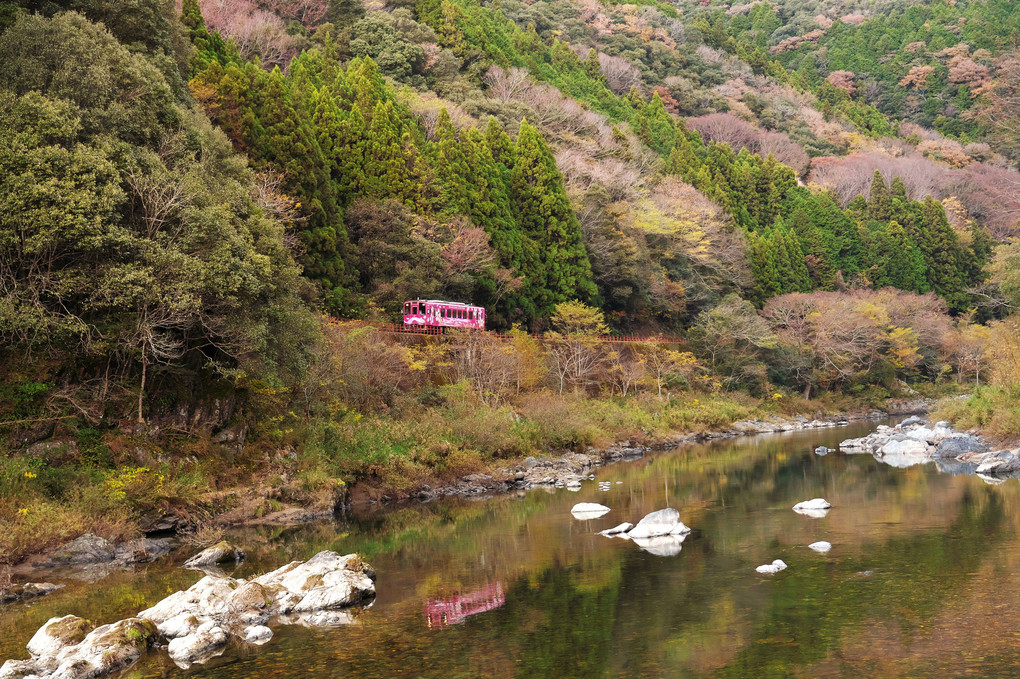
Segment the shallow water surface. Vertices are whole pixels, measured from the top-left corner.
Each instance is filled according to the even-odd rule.
[[[813,448],[869,432],[874,425],[862,423],[845,428],[747,438],[686,447],[603,468],[578,492],[540,490],[476,501],[458,499],[386,510],[341,523],[244,531],[233,536],[251,556],[233,575],[247,576],[326,549],[360,553],[378,569],[378,598],[351,626],[327,630],[274,625],[275,637],[263,648],[230,648],[224,656],[184,673],[159,651],[123,674],[128,677],[811,677],[1020,676],[1020,484],[1015,479],[991,486],[978,477],[948,474],[930,463],[898,469],[862,455],[814,455]],[[103,623],[131,615],[202,575],[176,567],[191,549],[132,573],[115,573],[90,584],[71,582],[62,591],[31,603],[0,607],[0,658],[25,657],[24,645],[46,618],[72,613]],[[670,505],[694,531],[672,557],[649,553],[628,540],[602,537],[595,532]],[[793,513],[792,504],[825,496],[835,507],[822,519]],[[582,500],[607,504],[613,511],[596,520],[574,520],[569,509]],[[753,568],[780,558],[790,567],[777,575],[758,575]],[[806,546],[822,539],[834,545],[828,554],[815,553]]]

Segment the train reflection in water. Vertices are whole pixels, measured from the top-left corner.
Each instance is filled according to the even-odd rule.
[[[457,595],[446,599],[427,600],[424,605],[424,610],[426,625],[429,629],[441,629],[464,622],[468,616],[496,609],[502,606],[505,602],[505,595],[501,581],[496,581],[468,594]]]

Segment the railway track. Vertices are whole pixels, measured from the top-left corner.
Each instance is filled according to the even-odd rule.
[[[404,336],[442,336],[449,330],[461,330],[457,328],[449,328],[438,326],[412,326],[396,323],[333,318],[330,323],[334,325],[352,327],[371,327],[379,331]],[[620,335],[598,335],[591,339],[601,342],[612,343],[639,343],[682,344],[686,342],[683,338],[658,335],[644,336]],[[504,340],[509,340],[513,338],[514,334],[487,330],[469,330],[469,332],[480,332],[495,339]],[[539,340],[545,339],[542,334],[528,334],[533,338]]]

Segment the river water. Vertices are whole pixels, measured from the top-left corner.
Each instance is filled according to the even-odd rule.
[[[456,499],[377,512],[341,523],[241,531],[232,535],[251,555],[232,575],[247,576],[326,549],[360,553],[378,570],[378,598],[351,626],[333,629],[276,626],[273,641],[260,648],[231,647],[222,657],[184,672],[157,651],[123,674],[127,677],[734,677],[883,677],[1020,676],[1020,485],[1015,478],[994,486],[977,477],[943,473],[932,463],[897,469],[864,455],[814,454],[812,449],[871,431],[872,423],[836,429],[754,437],[690,446],[603,468],[579,492],[539,490],[475,501]],[[111,574],[91,584],[68,580],[65,589],[37,601],[0,607],[0,659],[25,657],[24,644],[49,617],[73,613],[100,623],[127,617],[197,580],[201,574],[176,567],[193,548],[134,572]],[[602,537],[595,532],[670,505],[694,531],[672,557],[649,553],[628,540]],[[835,507],[822,519],[791,512],[796,501],[825,496]],[[613,511],[598,520],[574,520],[569,509],[582,500],[607,504]],[[753,568],[780,557],[790,568],[776,575],[758,575]],[[807,545],[820,539],[833,543],[828,554],[814,553]],[[600,490],[597,481],[610,481],[609,491]]]

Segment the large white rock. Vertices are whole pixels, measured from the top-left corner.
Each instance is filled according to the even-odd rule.
[[[172,639],[189,635],[199,627],[201,623],[195,615],[189,612],[182,612],[157,625],[159,632],[168,638]]]
[[[152,620],[158,625],[182,614],[189,614],[204,617],[215,617],[226,613],[226,600],[237,588],[237,582],[231,578],[206,575],[186,590],[175,592],[151,607],[140,612],[139,617]]]
[[[933,430],[923,426],[918,426],[918,427],[910,429],[906,431],[906,436],[911,439],[923,442],[934,442],[935,434]]]
[[[84,679],[105,675],[133,664],[158,636],[157,628],[151,621],[132,618],[101,626],[83,635],[87,622],[75,616],[67,616],[49,620],[33,638],[30,644],[33,658],[26,661],[8,661],[0,669],[0,679],[22,679],[52,677],[60,679]]]
[[[882,446],[878,451],[884,455],[896,456],[919,455],[925,455],[928,448],[927,444],[924,440],[912,439],[904,440],[892,440]]]
[[[222,652],[232,635],[252,643],[265,643],[273,634],[264,624],[271,619],[309,625],[347,624],[354,619],[349,607],[369,600],[375,594],[374,571],[355,554],[343,556],[325,550],[304,562],[296,561],[257,578],[247,580],[207,575],[186,590],[175,592],[133,618],[100,627],[88,633],[88,622],[74,616],[50,619],[27,644],[33,659],[24,661],[10,661],[0,668],[0,679],[80,679],[96,677],[125,667],[136,661],[146,647],[160,636],[168,640],[168,654],[182,669],[206,661]]]
[[[609,507],[597,503],[583,502],[574,505],[571,510],[572,515],[576,518],[581,519],[586,519],[597,518],[611,511]]]
[[[27,650],[34,656],[49,656],[56,655],[64,647],[80,643],[86,636],[90,627],[87,621],[75,615],[67,615],[59,618],[55,617],[47,621],[33,636],[27,644]]]
[[[281,614],[306,612],[347,607],[364,601],[374,595],[375,591],[373,580],[374,574],[370,567],[366,568],[357,555],[353,554],[344,556],[324,550],[305,562],[295,561],[273,572],[260,576],[252,581],[268,589],[280,587],[285,591],[276,594],[276,608]]]
[[[242,561],[245,557],[245,553],[240,549],[228,542],[224,541],[220,542],[200,552],[189,559],[183,565],[183,567],[201,570],[214,567],[218,565]]]
[[[759,573],[764,574],[772,574],[777,573],[787,568],[787,565],[783,560],[777,559],[770,564],[758,566],[755,570]]]
[[[830,542],[824,541],[817,541],[807,546],[816,552],[825,553],[831,550],[832,546]]]
[[[627,533],[628,537],[632,539],[653,537],[667,535],[685,535],[692,531],[680,519],[679,512],[671,507],[650,513],[640,520],[636,526]]]
[[[227,644],[228,638],[227,632],[213,621],[208,621],[199,626],[195,631],[188,635],[170,640],[167,650],[169,656],[177,665],[185,669],[196,663],[201,663],[217,655],[217,652]]]

